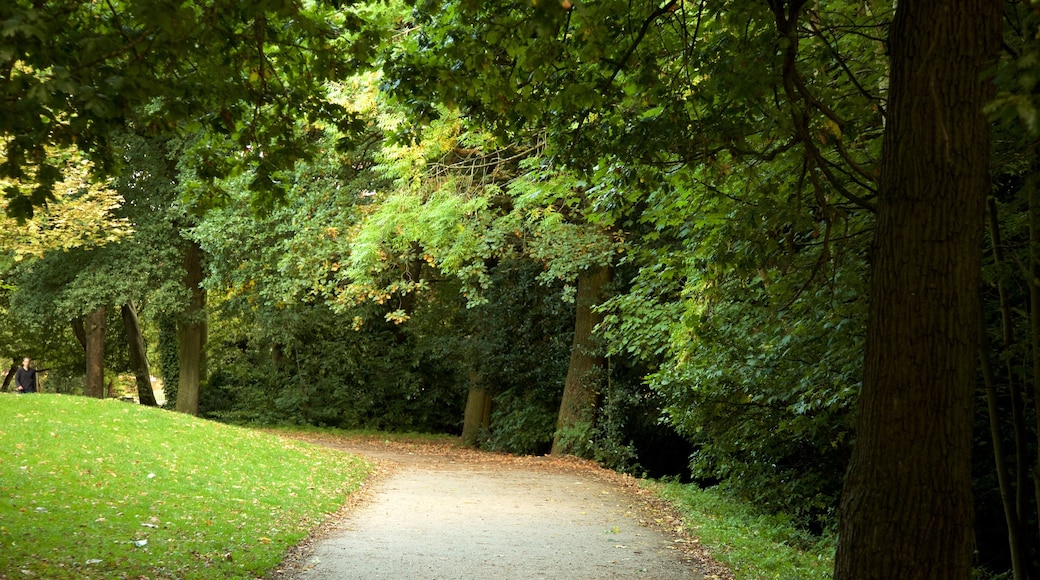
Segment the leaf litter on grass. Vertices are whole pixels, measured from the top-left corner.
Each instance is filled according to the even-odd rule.
[[[126,403],[49,395],[32,398],[0,395],[0,423],[8,427],[0,433],[0,448],[13,450],[0,455],[0,571],[22,570],[46,578],[105,577],[112,574],[169,578],[214,577],[254,577],[277,564],[285,550],[341,504],[369,470],[366,464],[323,449],[277,439],[265,434]],[[13,432],[35,433],[30,442],[14,439]]]

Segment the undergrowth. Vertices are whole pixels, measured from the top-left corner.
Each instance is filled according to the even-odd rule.
[[[836,541],[834,535],[814,536],[794,526],[788,518],[760,513],[747,503],[734,499],[716,488],[702,489],[698,485],[664,482],[653,485],[658,493],[678,508],[691,532],[709,549],[714,557],[729,568],[737,580],[806,580],[831,578]]]

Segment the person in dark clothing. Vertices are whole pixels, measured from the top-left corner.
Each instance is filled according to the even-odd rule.
[[[31,367],[31,359],[27,357],[23,361],[23,366],[17,369],[15,378],[16,388],[17,392],[22,394],[27,393],[33,393],[37,392],[37,370]]]

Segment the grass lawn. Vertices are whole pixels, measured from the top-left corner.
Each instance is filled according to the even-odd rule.
[[[695,484],[662,483],[652,486],[659,495],[670,502],[680,511],[692,533],[697,535],[718,561],[726,565],[737,580],[824,580],[832,577],[836,539],[833,535],[815,537],[797,529],[786,519],[780,516],[764,515],[752,506],[715,489],[701,489]]]
[[[260,578],[280,563],[287,550],[306,536],[311,529],[341,507],[371,470],[371,464],[335,451],[263,433],[124,402],[55,395],[19,395],[0,393],[0,578]]]

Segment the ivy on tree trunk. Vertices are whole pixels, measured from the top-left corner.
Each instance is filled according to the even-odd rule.
[[[599,266],[588,269],[579,275],[577,285],[575,329],[571,354],[551,453],[555,455],[572,451],[567,435],[568,430],[593,425],[599,400],[599,389],[598,380],[604,367],[605,359],[600,348],[595,345],[593,331],[604,317],[594,309],[602,302],[606,288],[611,279],[612,272],[609,266]]]

